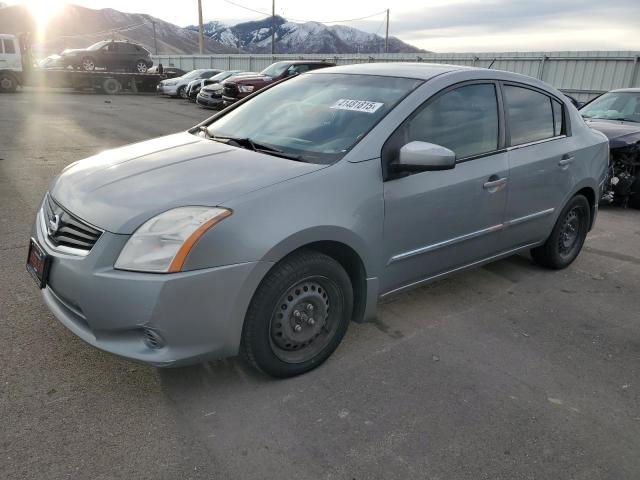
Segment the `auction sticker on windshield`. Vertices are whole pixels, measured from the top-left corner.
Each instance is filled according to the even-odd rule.
[[[334,109],[338,109],[371,113],[375,112],[384,105],[384,103],[378,102],[374,102],[363,100],[344,99],[340,99],[334,104],[330,108]]]

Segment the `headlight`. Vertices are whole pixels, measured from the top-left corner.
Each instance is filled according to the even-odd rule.
[[[149,272],[168,273],[181,271],[185,261],[190,251],[204,233],[225,218],[231,215],[231,211],[224,208],[193,206],[176,208],[163,213],[149,220],[136,230],[126,243],[115,264],[116,269]]]
[[[239,85],[238,88],[240,92],[246,93],[250,93],[254,90],[254,86],[244,85]]]

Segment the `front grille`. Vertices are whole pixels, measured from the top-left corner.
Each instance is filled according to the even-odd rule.
[[[54,246],[78,249],[84,251],[89,252],[100,236],[102,232],[66,211],[53,200],[50,195],[47,195],[43,206],[42,213],[46,232],[43,232]]]
[[[238,88],[236,84],[232,83],[226,83],[224,86],[224,90],[223,95],[229,97],[235,98],[237,96],[238,92]]]

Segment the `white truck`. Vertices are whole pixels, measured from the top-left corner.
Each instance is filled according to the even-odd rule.
[[[88,88],[108,94],[116,94],[124,90],[155,92],[156,85],[167,76],[157,74],[102,71],[79,71],[62,68],[51,68],[43,69],[34,66],[28,34],[16,35],[0,33],[0,93],[14,93],[18,87],[30,86],[68,87],[80,90]]]
[[[15,92],[16,88],[24,84],[24,73],[30,67],[22,62],[30,57],[23,54],[25,52],[19,39],[17,36],[8,34],[0,34],[0,93],[11,93]]]

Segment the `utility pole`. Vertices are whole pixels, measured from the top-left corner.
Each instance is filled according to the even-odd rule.
[[[157,39],[156,34],[156,22],[152,20],[153,31],[154,41],[154,45],[155,55],[158,55]]]
[[[199,27],[199,51],[200,55],[204,55],[204,29],[203,25],[202,4],[202,0],[198,0],[198,5]]]
[[[386,25],[385,44],[385,53],[388,53],[388,47],[389,27],[389,9],[387,9],[386,12]]]
[[[271,36],[271,51],[272,55],[275,54],[275,0],[272,0],[272,15]]]

